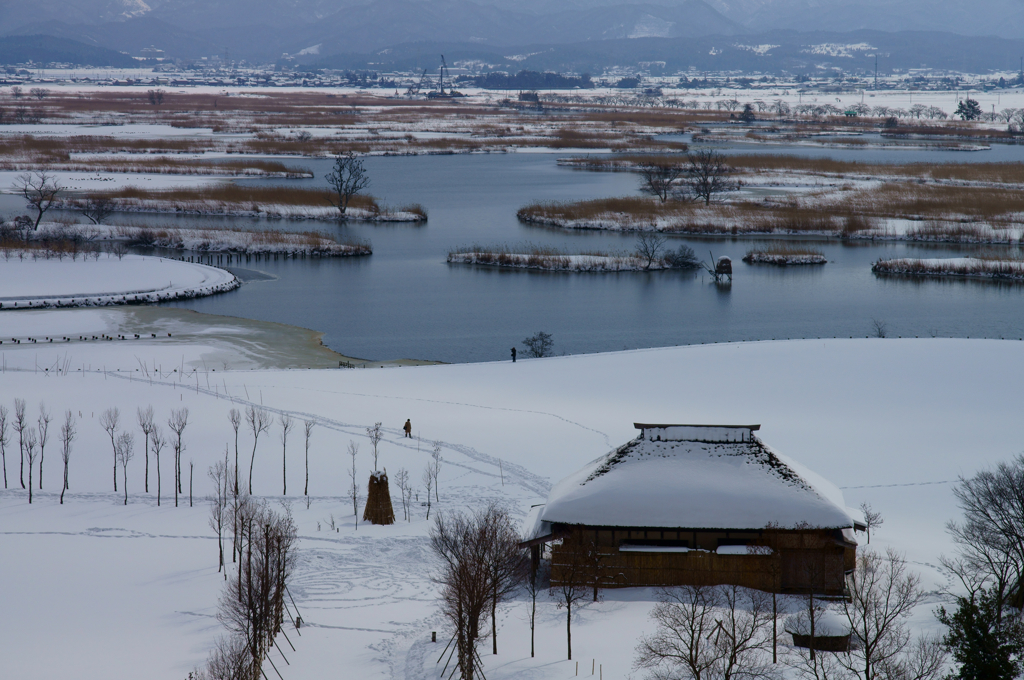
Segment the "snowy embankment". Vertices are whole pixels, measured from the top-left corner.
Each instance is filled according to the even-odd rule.
[[[649,263],[644,259],[631,255],[544,254],[493,252],[462,252],[448,254],[447,261],[451,264],[468,264],[492,266],[504,268],[549,271],[584,272],[615,272],[669,269],[669,265],[661,258],[657,258]]]
[[[828,261],[824,255],[819,253],[796,253],[774,252],[763,250],[749,251],[742,259],[742,261],[751,264],[766,264],[782,266],[797,265],[815,265],[826,264]]]
[[[318,370],[226,371],[187,345],[150,344],[112,355],[113,344],[4,348],[0,389],[5,406],[25,398],[34,424],[41,400],[54,415],[42,486],[30,507],[18,481],[16,449],[8,469],[9,485],[0,495],[0,599],[14,615],[0,617],[0,637],[5,641],[4,672],[11,677],[134,680],[141,676],[179,680],[204,659],[223,629],[215,617],[224,576],[217,571],[217,541],[209,526],[207,468],[235,450],[228,410],[263,404],[275,418],[270,431],[257,440],[252,478],[254,493],[291,509],[300,535],[290,590],[304,621],[300,637],[287,630],[296,651],[282,641],[289,680],[324,678],[343,668],[347,677],[419,680],[438,677],[437,659],[451,634],[439,618],[428,533],[437,511],[475,510],[499,499],[521,520],[533,504],[545,502],[551,484],[636,435],[633,421],[762,423],[759,438],[843,488],[848,507],[868,502],[886,518],[865,549],[904,552],[929,594],[909,621],[915,635],[940,632],[933,615],[947,580],[936,566],[939,555],[954,552],[943,525],[960,516],[951,489],[956,478],[1009,459],[1019,452],[1019,392],[1024,376],[1024,342],[977,340],[827,340],[706,345],[508,362],[357,371]],[[538,600],[536,656],[531,659],[527,596],[520,594],[498,609],[498,656],[483,642],[481,653],[487,680],[558,680],[575,677],[575,661],[566,661],[566,613],[544,592]],[[601,601],[582,608],[572,625],[574,657],[585,670],[593,659],[605,678],[636,678],[633,663],[637,636],[654,631],[649,617],[656,595],[652,589],[604,590]],[[393,487],[397,524],[355,527],[346,471],[350,459],[338,455],[351,440],[360,445],[357,461],[361,505],[372,463],[365,427],[384,421],[379,461],[391,472],[403,466],[418,480],[434,440],[441,445],[440,500],[427,509],[421,485],[408,522]],[[136,408],[152,405],[162,427],[172,409],[190,408],[179,508],[173,504],[173,454],[162,452],[163,502],[156,506],[156,459],[149,455],[149,493],[145,491],[144,439],[136,424]],[[121,430],[135,433],[135,457],[128,467],[128,506],[111,487],[112,446],[98,419],[112,406],[121,408]],[[281,415],[316,421],[309,452],[309,509],[304,496],[304,445],[301,422],[288,439],[288,496],[282,495]],[[56,432],[66,409],[78,420],[64,505],[58,503],[62,466]],[[55,335],[61,315],[102,314],[110,309],[4,315],[4,333],[41,314]],[[246,479],[255,441],[243,424],[238,448]],[[188,501],[190,459],[194,462],[194,508]],[[406,417],[421,440],[401,437]],[[276,648],[271,657],[283,673],[284,662]],[[702,385],[701,390],[679,390],[683,383]],[[81,659],[108,659],[109,663],[83,664]],[[637,376],[654,376],[633,390]]]
[[[963,257],[961,258],[901,258],[876,261],[872,266],[872,272],[883,274],[938,277],[959,277],[1002,280],[1024,281],[1024,261],[1016,260],[998,260]]]
[[[339,219],[338,209],[331,206],[306,205],[238,203],[214,200],[165,200],[157,198],[111,198],[112,211],[125,213],[176,214],[206,216],[222,216],[256,218],[330,221]],[[411,211],[386,209],[376,210],[354,207],[348,207],[345,218],[354,221],[385,222],[405,222],[410,223],[427,221],[425,215]],[[71,210],[81,210],[88,207],[89,198],[66,198],[56,202],[54,207]]]
[[[69,257],[41,259],[33,257],[38,251],[19,252],[0,260],[0,310],[51,307],[99,306],[163,301],[201,297],[236,289],[241,282],[228,271],[210,266],[156,257],[102,255],[94,259],[84,257],[73,259]],[[14,335],[6,322],[4,336]],[[6,312],[2,318],[4,322],[8,321]]]

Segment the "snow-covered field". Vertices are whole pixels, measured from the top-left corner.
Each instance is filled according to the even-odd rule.
[[[83,255],[73,260],[67,256],[60,259],[39,257],[40,251],[6,251],[0,262],[0,309],[44,307],[98,306],[134,302],[200,297],[234,289],[240,284],[234,275],[225,270],[205,265],[156,257],[147,257],[129,254],[118,257],[107,252],[94,259]],[[0,316],[0,327],[6,326]],[[4,337],[15,334],[3,332]]]
[[[26,398],[33,421],[41,401],[60,419],[67,408],[79,419],[65,504],[58,505],[59,453],[53,438],[46,450],[44,488],[29,507],[8,445],[7,472],[13,487],[0,493],[0,596],[8,615],[0,618],[4,676],[23,678],[182,678],[205,657],[220,629],[214,616],[222,578],[216,571],[216,546],[202,505],[175,508],[168,498],[170,470],[164,453],[164,505],[144,491],[141,446],[128,471],[129,505],[111,490],[111,444],[97,421],[104,408],[120,407],[123,426],[135,432],[135,408],[152,404],[161,423],[177,408],[190,408],[184,462],[195,461],[195,497],[208,493],[206,469],[234,445],[227,410],[253,403],[316,422],[310,454],[310,508],[303,501],[302,428],[288,438],[288,497],[282,497],[280,425],[258,440],[253,478],[254,492],[291,505],[299,528],[299,558],[292,591],[306,623],[285,663],[276,650],[272,656],[286,678],[438,678],[436,661],[447,638],[436,613],[424,506],[413,504],[413,521],[386,527],[353,526],[343,451],[350,439],[360,444],[359,470],[364,482],[371,469],[364,427],[384,421],[381,464],[393,473],[403,466],[418,480],[432,440],[443,442],[439,510],[475,508],[495,498],[508,502],[517,518],[545,499],[552,483],[636,435],[632,422],[762,423],[761,439],[844,488],[847,506],[869,502],[886,517],[871,546],[903,550],[930,590],[946,582],[935,566],[939,554],[950,549],[942,525],[957,514],[949,482],[1019,452],[1019,386],[1024,380],[1024,342],[973,340],[870,340],[791,341],[709,345],[496,363],[368,370],[225,370],[202,364],[202,346],[149,343],[116,354],[114,344],[2,348],[1,402]],[[641,677],[632,671],[633,646],[648,624],[653,592],[609,591],[574,624],[574,654],[586,676],[593,658],[607,678]],[[488,680],[574,678],[575,664],[564,660],[564,613],[545,600],[541,605],[537,658],[531,659],[524,601],[499,611],[499,656],[481,648]],[[77,315],[106,313],[105,309],[46,313],[0,312],[3,335],[16,335],[31,322],[57,333]],[[914,614],[916,630],[934,630],[934,596]],[[247,465],[254,440],[242,429],[241,461]],[[400,428],[408,417],[419,439],[402,439]],[[95,371],[100,351],[107,371]]]

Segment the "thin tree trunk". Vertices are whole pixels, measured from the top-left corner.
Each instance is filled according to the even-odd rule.
[[[145,463],[144,492],[149,494],[148,487],[149,464],[148,453],[148,436],[149,438],[148,431],[145,435]]]
[[[534,658],[535,654],[535,628],[536,606],[536,586],[535,581],[536,575],[532,576],[531,591],[532,602],[531,605],[530,624],[531,636],[531,658]]]
[[[249,494],[252,495],[252,480],[254,461],[255,453],[258,440],[258,435],[254,442],[254,446],[252,454],[250,466],[249,485]]]
[[[42,446],[40,452],[40,462],[39,467],[40,471],[39,480],[39,489],[42,490],[43,488],[43,466],[44,454]]]
[[[29,467],[28,478],[29,504],[31,504],[33,497],[32,474],[32,467],[31,463]]]
[[[286,470],[286,446],[283,446],[282,455],[282,459],[283,465],[282,469],[283,471],[283,495],[287,495]]]
[[[308,456],[308,439],[305,449],[305,482],[304,495],[308,495],[308,481],[309,477]]]
[[[65,490],[69,488],[68,485],[68,467],[66,462],[64,468],[64,481],[60,497],[60,504],[63,504],[63,501]]]
[[[127,471],[126,464],[123,468],[124,480],[124,491],[125,495],[124,504],[126,507],[128,498],[127,485]]]
[[[157,453],[156,458],[157,482],[158,489],[157,496],[157,503],[158,507],[160,506],[161,492],[161,480],[160,471],[159,456]]]
[[[496,636],[496,615],[497,593],[497,585],[495,582],[494,590],[492,594],[491,609],[492,633],[492,655],[498,655]]]
[[[567,603],[567,640],[568,660],[572,660],[571,651],[571,603]]]
[[[238,480],[238,459],[239,455],[238,450],[238,431],[239,430],[235,429],[235,467],[234,490],[234,494],[236,497],[239,493]]]
[[[773,623],[772,646],[773,664],[777,663],[777,595],[773,591],[772,595],[773,609]]]
[[[114,451],[113,476],[113,483],[114,491],[118,492],[117,485],[116,464],[117,466],[116,448]],[[112,435],[112,445],[114,444],[114,440]]]
[[[189,497],[190,507],[193,507],[193,464],[190,460],[190,486]]]

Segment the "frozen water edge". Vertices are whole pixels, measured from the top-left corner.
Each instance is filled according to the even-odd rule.
[[[35,259],[39,251],[27,251],[24,258],[17,256],[23,252],[19,250],[14,257],[0,261],[0,309],[99,306],[153,302],[202,297],[232,290],[242,284],[231,272],[211,266],[157,257],[148,257],[129,254],[119,258],[109,254],[90,260],[83,255],[80,259],[61,258]]]

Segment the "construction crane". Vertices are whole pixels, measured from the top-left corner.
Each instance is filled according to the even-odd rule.
[[[450,84],[452,82],[448,68],[443,53],[441,59],[442,63],[440,69],[438,87],[436,91],[431,91],[427,93],[428,98],[452,98],[464,96],[452,87],[446,92],[444,86],[445,73],[448,72]]]
[[[427,86],[429,85],[429,80],[426,69],[424,69],[420,79],[417,83],[410,84],[406,91],[406,95],[416,95]]]

